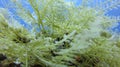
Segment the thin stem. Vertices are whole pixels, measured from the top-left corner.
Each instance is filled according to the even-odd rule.
[[[28,67],[28,52],[26,47],[26,67]]]

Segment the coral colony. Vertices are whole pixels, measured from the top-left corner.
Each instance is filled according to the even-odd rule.
[[[119,35],[115,34],[109,29],[118,22],[118,20],[105,15],[108,9],[109,10],[113,8],[115,8],[120,4],[119,0],[107,0],[99,2],[99,5],[95,6],[89,5],[91,3],[95,1],[91,0],[82,0],[81,5],[76,7],[73,2],[65,2],[64,0],[11,0],[8,5],[12,5],[5,8],[0,8],[0,67],[120,67],[120,40]],[[20,18],[28,25],[27,27],[24,25],[19,23],[18,18],[16,19],[12,14],[12,12],[10,12],[9,8],[14,8],[15,14]],[[23,6],[23,1],[24,1],[25,4],[30,5],[30,6],[32,10],[31,12],[27,7]],[[97,4],[92,4],[95,5]]]

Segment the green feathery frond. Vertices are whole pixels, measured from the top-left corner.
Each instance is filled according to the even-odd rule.
[[[43,67],[119,67],[120,65],[120,42],[120,38],[115,36],[107,30],[110,27],[114,24],[116,19],[111,19],[110,17],[103,15],[106,13],[102,10],[96,9],[97,8],[89,7],[87,6],[88,2],[93,2],[89,0],[83,1],[83,2],[82,6],[76,7],[73,2],[67,3],[62,0],[27,0],[27,3],[30,4],[34,11],[32,14],[29,10],[22,6],[22,2],[19,0],[13,0],[11,1],[15,3],[16,13],[16,14],[30,25],[32,25],[32,29],[30,31],[25,28],[20,24],[13,18],[11,19],[14,21],[10,22],[5,16],[9,15],[7,9],[0,9],[1,11],[0,16],[0,64],[2,64],[2,67],[10,67],[10,64],[14,64],[14,66],[19,65],[22,67],[36,67],[34,66]],[[41,31],[36,31],[37,29],[41,29]],[[5,57],[3,58],[1,60],[1,56]]]

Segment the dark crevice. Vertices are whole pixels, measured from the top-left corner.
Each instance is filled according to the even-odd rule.
[[[0,62],[6,59],[8,58],[4,55],[2,54],[1,54],[0,55]]]
[[[19,36],[15,39],[13,39],[14,42],[19,43],[26,43],[30,42],[30,39],[25,38],[27,37],[21,37]]]

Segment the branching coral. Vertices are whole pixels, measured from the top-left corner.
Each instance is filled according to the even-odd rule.
[[[3,67],[37,67],[88,67],[119,67],[120,65],[120,53],[119,38],[114,39],[113,35],[106,28],[111,27],[115,20],[116,19],[111,19],[107,16],[104,15],[104,11],[102,10],[98,10],[92,7],[88,7],[85,5],[86,1],[82,6],[76,7],[72,3],[69,5],[65,2],[61,0],[44,0],[46,1],[40,0],[27,0],[27,3],[31,5],[34,11],[33,13],[29,12],[26,8],[22,6],[21,1],[15,1],[15,0],[11,2],[13,2],[17,5],[15,6],[17,15],[20,17],[30,25],[32,25],[32,29],[28,30],[17,22],[13,17],[13,21],[12,22],[8,22],[10,21],[5,17],[4,13],[0,13],[0,65]],[[6,12],[7,13],[7,9],[4,9]],[[37,30],[40,29],[41,31]]]

